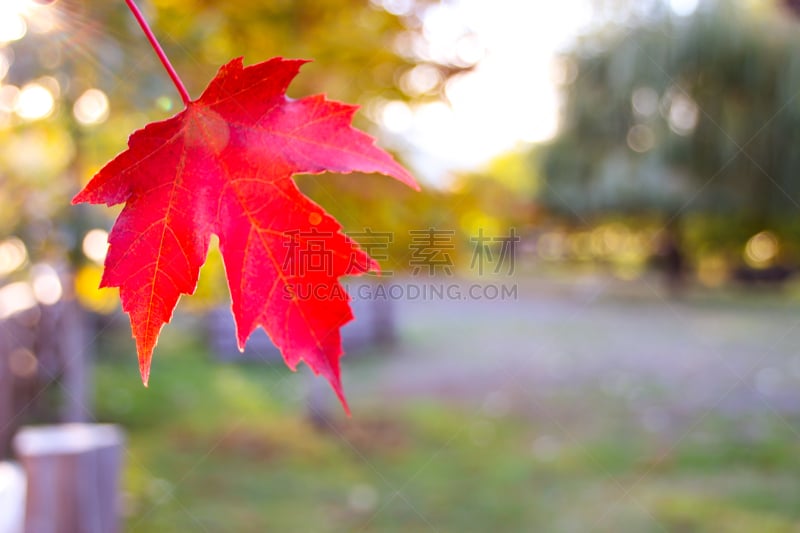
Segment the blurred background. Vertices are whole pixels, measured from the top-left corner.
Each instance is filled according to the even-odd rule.
[[[125,531],[459,531],[757,531],[800,531],[800,178],[800,3],[793,0],[569,0],[547,3],[519,0],[317,0],[283,1],[142,0],[140,4],[193,97],[197,98],[220,65],[239,55],[249,64],[275,56],[311,58],[289,91],[294,98],[317,93],[362,106],[355,125],[373,134],[420,178],[420,194],[381,176],[298,176],[298,183],[383,265],[384,275],[345,280],[358,318],[346,328],[342,378],[354,416],[346,418],[327,386],[303,368],[296,374],[286,369],[264,335],[254,335],[245,356],[235,351],[222,262],[213,248],[195,295],[183,299],[155,352],[150,388],[141,387],[130,328],[114,290],[97,290],[115,209],[68,205],[72,196],[105,162],[122,150],[131,131],[180,111],[181,101],[123,2],[3,0],[0,9],[0,455],[10,458],[12,433],[24,424],[82,421],[119,423],[127,433],[120,501]]]

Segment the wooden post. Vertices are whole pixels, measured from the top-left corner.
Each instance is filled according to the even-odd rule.
[[[91,416],[91,407],[93,403],[90,392],[91,374],[90,350],[86,342],[86,319],[85,312],[75,300],[69,300],[62,303],[60,330],[61,347],[60,354],[62,361],[64,378],[63,399],[61,418],[61,422],[87,422]]]
[[[394,311],[396,304],[388,298],[373,298],[370,303],[372,322],[372,342],[381,345],[388,345],[393,344],[396,340],[397,335],[396,330],[396,319]],[[382,279],[375,284],[382,284],[384,289],[388,290],[388,282]]]
[[[22,533],[23,529],[25,489],[25,477],[21,468],[18,464],[11,462],[0,462],[0,533]]]
[[[10,456],[10,444],[14,429],[13,383],[8,354],[10,354],[13,346],[10,327],[6,321],[0,321],[0,459],[5,458]]]
[[[34,355],[36,339],[36,327],[41,314],[37,307],[16,314],[10,317],[0,320],[0,459],[11,457],[11,444],[14,433],[31,411],[36,408],[36,401],[41,390],[37,375],[38,363]]]
[[[66,296],[52,305],[37,305],[0,319],[0,459],[11,457],[11,440],[18,427],[33,419],[42,422],[87,422],[91,417],[91,351],[86,339],[86,313],[78,304],[70,291]],[[61,382],[58,391],[61,397],[59,413],[42,400],[44,389],[52,386],[57,381]],[[70,287],[73,283],[64,277],[63,286]]]
[[[119,427],[111,425],[83,424],[65,424],[61,425],[22,428],[14,439],[14,449],[27,476],[27,488],[25,512],[25,533],[114,533],[119,531],[119,481],[122,462],[123,434]]]

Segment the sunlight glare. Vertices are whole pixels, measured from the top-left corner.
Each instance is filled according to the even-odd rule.
[[[391,14],[399,16],[404,16],[410,14],[414,7],[414,2],[410,0],[372,0],[373,5],[381,7]]]
[[[56,13],[50,7],[50,3],[38,2],[34,0],[0,0],[0,43],[7,43],[21,39],[27,34],[28,30],[38,33],[48,33],[56,29],[57,25]]]
[[[686,17],[692,15],[698,7],[699,0],[670,0],[669,4],[672,11],[677,15],[682,17]]]
[[[24,18],[20,14],[12,12],[6,12],[4,7],[0,9],[0,43],[6,43],[19,40],[24,37],[27,32],[27,25]]]
[[[57,27],[57,22],[56,11],[49,9],[44,6],[38,5],[35,9],[35,14],[33,13],[27,17],[28,25],[30,30],[35,33],[44,34],[54,31]]]
[[[456,50],[455,48],[456,57],[459,63],[464,66],[469,66],[477,64],[485,55],[486,51],[478,38],[473,35],[465,35],[456,42]]]
[[[16,99],[14,110],[19,117],[31,121],[41,119],[50,115],[54,109],[55,101],[51,92],[41,85],[37,83],[32,83],[23,87],[19,93]]]
[[[413,122],[413,115],[411,110],[405,102],[401,101],[391,101],[382,106],[380,110],[380,123],[388,130],[395,133],[401,133],[409,130]]]
[[[443,187],[451,170],[473,169],[510,150],[518,149],[521,144],[547,141],[557,133],[561,104],[557,83],[571,82],[578,73],[568,64],[558,63],[557,55],[580,31],[591,23],[592,10],[584,0],[567,0],[558,4],[512,0],[454,0],[430,5],[422,14],[424,41],[421,45],[410,40],[401,48],[423,59],[470,67],[468,71],[446,81],[445,92],[449,106],[426,103],[413,108],[413,124],[403,132],[417,152],[418,171],[430,182]],[[423,70],[413,71],[404,82],[417,93],[427,89],[435,81]]]
[[[46,7],[32,0],[0,0],[0,43],[6,43],[18,40],[25,36],[29,28],[35,31],[41,31],[40,28],[48,28],[44,31],[49,31],[55,25],[52,15]]]

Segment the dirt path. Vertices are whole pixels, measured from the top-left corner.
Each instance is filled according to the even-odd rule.
[[[648,281],[631,286],[600,278],[589,278],[569,283],[530,283],[518,286],[518,299],[505,300],[436,298],[394,301],[401,339],[381,363],[371,366],[369,383],[352,387],[356,393],[400,398],[426,398],[451,399],[468,403],[501,401],[523,404],[555,396],[619,399],[646,411],[656,404],[674,414],[713,410],[731,414],[750,412],[800,413],[800,302],[785,295],[757,293],[689,295],[679,301],[665,298],[656,284]]]

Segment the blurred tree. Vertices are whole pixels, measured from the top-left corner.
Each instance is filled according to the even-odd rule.
[[[800,168],[800,105],[796,97],[800,88],[800,37],[796,20],[788,18],[782,6],[766,8],[764,3],[705,0],[690,17],[677,16],[666,3],[649,3],[651,9],[636,19],[636,24],[611,30],[606,26],[579,41],[572,51],[562,58],[565,100],[561,131],[554,141],[537,154],[542,170],[541,199],[553,209],[581,218],[609,212],[661,213],[665,220],[700,214],[706,219],[724,218],[724,225],[705,224],[722,231],[704,235],[739,243],[765,227],[796,234],[795,220],[800,209],[800,182],[795,177]]]

